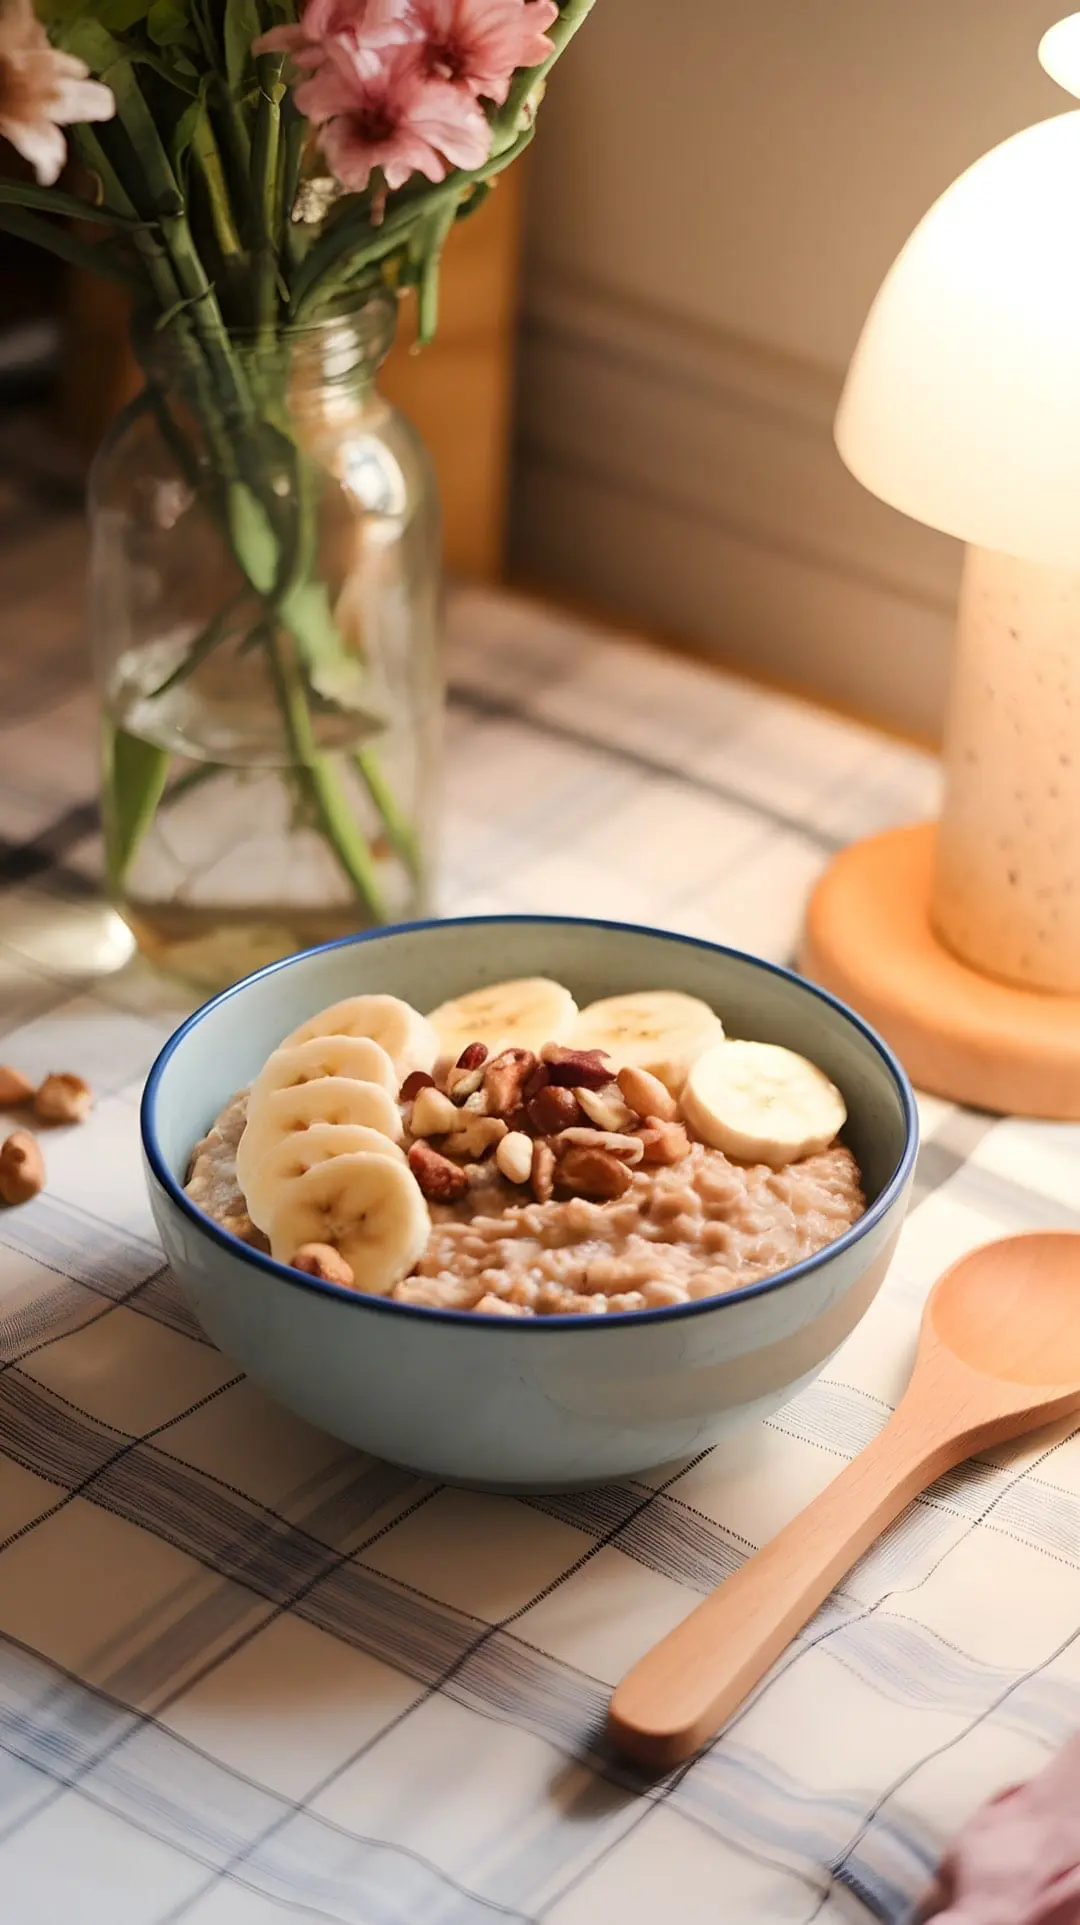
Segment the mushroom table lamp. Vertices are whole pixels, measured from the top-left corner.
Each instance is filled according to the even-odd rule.
[[[812,897],[804,934],[803,967],[875,1022],[925,1090],[993,1111],[1080,1120],[1080,110],[1029,127],[985,156],[948,189],[913,233],[879,291],[852,363],[836,420],[839,451],[856,478],[884,501],[966,543],[955,671],[945,741],[946,793],[941,823],[903,829],[856,844],[833,863]],[[1039,48],[1043,66],[1068,91],[1080,98],[1080,14],[1051,29]]]

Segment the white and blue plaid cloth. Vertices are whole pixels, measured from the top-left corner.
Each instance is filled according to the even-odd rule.
[[[864,1560],[708,1755],[658,1784],[644,1784],[606,1750],[601,1733],[608,1691],[633,1660],[815,1494],[876,1432],[905,1383],[924,1295],[947,1262],[992,1235],[1080,1221],[1080,1129],[990,1119],[927,1100],[917,1195],[887,1287],[823,1380],[765,1425],[675,1473],[551,1500],[517,1501],[441,1489],[347,1450],[276,1408],[207,1344],[160,1259],[138,1166],[137,1101],[146,1069],[186,1002],[138,961],[109,974],[111,927],[92,897],[97,864],[93,712],[77,636],[82,541],[75,517],[29,510],[0,492],[5,630],[0,647],[0,1058],[36,1076],[56,1067],[83,1073],[99,1098],[88,1125],[48,1136],[49,1188],[29,1206],[0,1213],[0,1917],[5,1925],[478,1925],[499,1919],[561,1925],[802,1925],[905,1918],[948,1836],[991,1790],[1034,1771],[1080,1723],[1080,1445],[1066,1424],[941,1480]],[[518,601],[465,592],[452,605],[445,909],[567,911],[650,921],[790,959],[807,890],[828,854],[850,837],[934,808],[937,772],[920,754],[683,660]]]

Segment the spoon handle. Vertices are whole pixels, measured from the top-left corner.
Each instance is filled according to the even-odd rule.
[[[616,1689],[609,1708],[608,1732],[619,1748],[650,1770],[666,1770],[689,1758],[713,1737],[848,1571],[913,1498],[967,1453],[967,1441],[945,1438],[923,1406],[920,1414],[906,1399],[882,1432],[819,1496],[634,1666]]]

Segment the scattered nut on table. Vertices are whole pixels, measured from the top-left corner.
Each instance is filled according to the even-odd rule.
[[[93,1105],[93,1093],[83,1078],[71,1072],[55,1072],[48,1075],[38,1088],[34,1097],[34,1109],[39,1119],[51,1123],[80,1123],[86,1120]]]
[[[40,1146],[35,1136],[29,1131],[19,1130],[9,1135],[0,1148],[0,1196],[7,1205],[18,1205],[29,1201],[41,1191],[45,1182],[45,1165]]]
[[[7,1108],[18,1107],[32,1103],[35,1093],[35,1087],[32,1081],[16,1069],[9,1066],[0,1065],[0,1107]]]
[[[351,1266],[333,1246],[317,1243],[311,1243],[301,1247],[293,1257],[291,1266],[307,1275],[348,1288],[354,1287],[355,1279]]]

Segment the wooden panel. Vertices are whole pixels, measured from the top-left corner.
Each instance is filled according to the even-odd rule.
[[[513,392],[520,188],[516,170],[505,178],[479,211],[455,230],[447,247],[443,268],[440,333],[433,347],[415,353],[412,305],[403,308],[401,334],[382,377],[385,392],[419,428],[432,452],[443,498],[447,567],[455,574],[492,581],[502,574],[509,464],[509,426]],[[110,420],[141,384],[127,342],[127,303],[123,292],[91,275],[73,274],[68,295],[68,342],[56,401],[59,423],[90,453]]]

